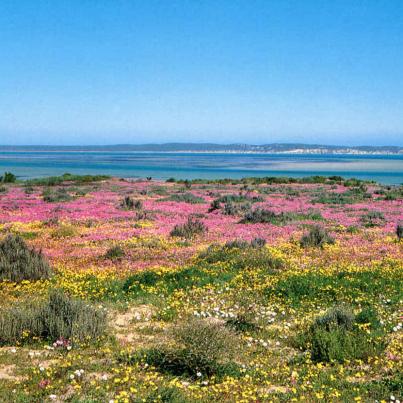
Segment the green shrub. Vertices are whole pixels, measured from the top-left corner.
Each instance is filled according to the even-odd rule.
[[[301,238],[300,243],[302,247],[322,247],[326,244],[334,244],[334,239],[326,230],[326,229],[318,225],[314,225],[309,231],[309,232],[304,234]]]
[[[382,212],[376,211],[369,211],[369,212],[361,216],[361,220],[362,224],[366,227],[370,227],[381,226],[385,223],[385,218]]]
[[[124,251],[119,245],[115,245],[107,250],[104,256],[107,260],[108,259],[112,260],[119,259],[125,256],[125,252]]]
[[[204,251],[199,254],[199,259],[209,264],[212,264],[220,262],[228,262],[233,270],[242,270],[248,268],[252,268],[261,269],[269,272],[272,271],[274,272],[282,268],[283,264],[281,260],[273,256],[268,249],[263,247],[259,248],[250,245],[246,245],[241,241],[234,241],[223,246],[215,244],[211,245]]]
[[[103,334],[106,328],[106,313],[102,310],[89,305],[85,302],[80,300],[70,298],[60,291],[52,291],[44,302],[36,304],[24,304],[5,309],[1,312],[0,319],[0,344],[14,344],[25,341],[29,341],[35,338],[39,338],[43,340],[53,341],[63,338],[73,342],[78,341],[89,341],[95,339]]]
[[[166,198],[160,199],[161,202],[168,201],[180,202],[194,204],[205,203],[205,201],[203,198],[196,196],[192,193],[176,193],[178,194],[173,194]]]
[[[54,228],[51,233],[51,237],[57,239],[63,238],[67,238],[75,236],[77,233],[76,227],[72,225],[66,224],[61,224]]]
[[[41,252],[37,252],[29,248],[21,237],[17,235],[9,235],[0,242],[0,280],[9,280],[15,282],[19,282],[23,280],[36,280],[49,278],[52,272],[48,263]]]
[[[48,188],[43,191],[42,196],[43,196],[43,200],[47,202],[65,202],[70,201],[74,199],[68,192],[65,188],[59,188],[55,190],[50,188]]]
[[[396,227],[396,235],[399,241],[403,238],[403,223],[398,223]]]
[[[85,184],[105,180],[110,178],[110,176],[102,175],[75,175],[66,173],[61,176],[55,176],[43,178],[31,179],[26,181],[25,184],[29,186],[54,186],[59,185],[66,181],[71,182],[78,184]]]
[[[246,212],[250,211],[251,207],[251,206],[250,202],[240,203],[235,203],[230,201],[225,203],[222,213],[226,215],[234,216],[243,214]]]
[[[336,307],[331,309],[323,315],[317,318],[307,331],[299,334],[296,338],[296,345],[301,348],[310,350],[312,360],[316,362],[342,362],[346,360],[357,359],[365,359],[382,351],[385,345],[379,333],[372,332],[368,334],[359,328],[357,319],[349,308],[341,307]],[[368,319],[368,312],[362,312],[358,319]],[[370,320],[374,321],[373,312],[370,315]]]
[[[175,237],[179,237],[187,239],[191,239],[195,236],[205,234],[208,230],[204,223],[197,219],[189,217],[186,223],[180,224],[175,225],[171,232],[170,231],[170,236]]]
[[[204,377],[232,375],[239,371],[238,366],[232,361],[239,346],[237,336],[228,329],[218,324],[202,320],[191,319],[186,322],[175,327],[172,332],[175,342],[174,346],[164,345],[151,349],[145,351],[143,359],[150,365],[154,366],[160,370],[177,376],[188,376],[193,378]]]
[[[294,221],[309,220],[322,220],[323,218],[319,211],[313,210],[309,210],[305,213],[295,212],[282,212],[277,214],[269,210],[259,208],[252,211],[248,211],[245,215],[241,222],[242,223],[269,223],[275,225],[284,225]]]
[[[10,172],[5,172],[3,176],[0,176],[0,182],[7,183],[12,183],[16,182],[16,176]]]
[[[129,196],[125,196],[123,200],[121,201],[120,205],[122,209],[127,210],[132,210],[136,209],[137,210],[141,210],[143,207],[143,205],[141,201],[139,200],[134,200]]]

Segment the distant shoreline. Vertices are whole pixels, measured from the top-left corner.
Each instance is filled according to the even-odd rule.
[[[274,154],[284,155],[288,154],[293,155],[332,155],[371,156],[394,155],[398,156],[403,155],[403,147],[395,146],[356,146],[352,147],[346,146],[329,146],[313,144],[286,144],[280,143],[259,145],[241,144],[230,144],[226,145],[207,143],[203,144],[195,143],[168,143],[164,144],[149,144],[135,145],[131,144],[103,145],[91,145],[87,146],[73,145],[72,146],[28,145],[17,146],[7,145],[0,146],[0,152],[40,152],[55,153],[59,152],[68,153],[78,153],[82,152],[91,153],[103,152],[118,153],[124,152],[148,154],[152,153],[171,154],[177,153],[190,154],[248,154],[265,155]]]

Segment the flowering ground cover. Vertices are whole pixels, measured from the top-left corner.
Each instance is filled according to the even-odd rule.
[[[156,402],[369,401],[398,401],[402,399],[402,344],[403,205],[402,188],[336,178],[314,178],[303,180],[248,179],[239,181],[160,181],[68,176],[24,183],[0,184],[0,402]]]

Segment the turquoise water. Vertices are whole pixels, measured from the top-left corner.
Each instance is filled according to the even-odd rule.
[[[387,184],[403,184],[403,155],[362,156],[348,155],[306,155],[284,154],[246,154],[224,153],[162,153],[105,151],[99,152],[81,151],[83,152],[51,151],[0,151],[0,174],[4,171],[11,171],[22,179],[55,175],[59,175],[67,172],[79,174],[106,174],[115,176],[132,178],[149,176],[160,179],[165,179],[172,177],[184,179],[205,178],[239,178],[247,176],[286,176],[337,175],[375,180]]]

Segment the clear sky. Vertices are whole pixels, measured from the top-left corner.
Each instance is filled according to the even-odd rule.
[[[140,0],[0,0],[0,144],[106,144],[180,141],[269,143],[274,142],[296,142],[359,145],[403,145],[403,0],[397,0],[227,0]]]

